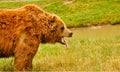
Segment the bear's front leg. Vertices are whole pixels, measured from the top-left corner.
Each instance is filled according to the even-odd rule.
[[[14,65],[15,69],[20,71],[24,70],[27,71],[32,70],[32,62],[34,55],[35,55],[38,48],[38,43],[33,40],[34,41],[29,40],[28,44],[27,42],[25,43],[19,43],[16,47],[14,51],[14,56],[15,60],[14,61]]]

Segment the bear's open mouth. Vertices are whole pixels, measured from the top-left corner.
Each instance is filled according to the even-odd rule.
[[[66,47],[66,48],[70,48],[68,46],[68,44],[64,37],[61,38],[61,43],[67,46]]]

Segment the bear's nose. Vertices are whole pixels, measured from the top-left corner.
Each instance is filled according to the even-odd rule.
[[[72,31],[69,35],[69,37],[72,37],[73,33]]]

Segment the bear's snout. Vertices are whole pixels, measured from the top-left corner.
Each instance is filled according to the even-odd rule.
[[[63,33],[63,37],[72,37],[73,33],[73,32],[66,28]]]

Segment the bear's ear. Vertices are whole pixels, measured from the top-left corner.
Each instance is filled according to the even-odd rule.
[[[52,15],[49,20],[49,24],[54,23],[56,18],[55,15]]]
[[[54,14],[52,14],[52,19],[54,19],[55,21],[56,15]]]
[[[55,15],[52,15],[51,22],[52,23],[56,22],[55,21],[55,17],[56,19]]]

